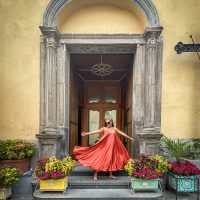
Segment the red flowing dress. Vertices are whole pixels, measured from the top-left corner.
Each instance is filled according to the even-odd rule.
[[[123,170],[124,166],[126,165],[129,158],[130,158],[128,153],[126,149],[119,138],[116,132],[117,131],[113,132],[109,132],[105,133],[102,137],[97,143],[90,147],[87,147],[75,146],[73,153],[75,154],[76,158],[82,165],[91,167],[92,168],[97,171],[112,171]]]

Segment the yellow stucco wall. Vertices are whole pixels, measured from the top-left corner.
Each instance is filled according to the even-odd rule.
[[[192,42],[188,35],[192,34],[196,43],[200,43],[200,25],[199,21],[200,17],[200,0],[165,0],[161,2],[160,0],[153,0],[154,4],[158,11],[160,19],[160,23],[164,28],[162,35],[164,36],[163,66],[162,112],[162,123],[161,128],[163,133],[172,137],[200,137],[200,61],[195,53],[184,53],[178,56],[174,50],[173,51],[175,45],[180,41],[184,43],[192,43]]]
[[[123,2],[120,0],[97,0],[93,1],[89,0],[82,0],[81,3],[77,4],[77,1],[71,1],[63,10],[57,18],[58,29],[59,29],[61,33],[94,33],[92,34],[99,33],[97,34],[103,33],[107,33],[111,34],[118,33],[140,33],[144,32],[146,25],[145,17],[139,8],[132,4],[130,0],[124,0]]]
[[[121,32],[125,33],[129,33],[133,32],[138,33],[144,32],[144,29],[139,22],[139,20],[132,13],[125,10],[110,6],[106,6],[100,5],[102,6],[88,6],[81,9],[77,12],[70,16],[68,20],[67,19],[61,27],[60,30],[61,33],[99,33],[121,33]],[[102,12],[103,10],[103,14],[102,16]]]
[[[0,0],[0,79],[0,139],[17,138],[21,138],[30,139],[35,138],[35,134],[38,132],[39,122],[39,53],[39,36],[40,34],[39,27],[44,11],[49,0],[15,0],[17,1],[9,0]]]
[[[40,33],[39,29],[44,11],[50,0],[36,0],[32,1],[28,0],[0,0],[0,20],[1,24],[0,33],[0,115],[0,139],[17,138],[33,139],[38,132],[39,122],[39,37]],[[163,73],[162,114],[162,132],[167,135],[174,137],[200,137],[200,62],[195,53],[185,53],[181,55],[177,55],[173,49],[175,44],[179,41],[186,43],[192,43],[188,35],[192,34],[196,42],[200,42],[200,26],[199,22],[200,16],[199,10],[200,6],[200,0],[165,0],[152,0],[157,8],[160,19],[160,23],[164,28],[162,35],[164,36]],[[81,7],[84,1],[77,1],[80,5],[77,7],[73,5],[70,11],[65,8],[57,20],[61,32],[69,32],[71,28],[74,32],[97,33],[101,33],[105,31],[108,33],[121,33],[137,33],[144,28],[144,20],[141,13],[135,7],[129,8],[130,0],[120,5],[121,1],[113,0],[107,1],[101,0],[101,5],[99,4],[100,0],[92,0],[92,5],[89,5],[89,0],[85,0],[86,4],[84,8]],[[80,23],[78,19],[81,19],[84,23],[89,17],[89,11],[93,7],[92,20],[88,27],[82,26],[74,26],[72,22]],[[122,13],[123,25],[119,29],[118,24],[109,25],[113,22],[112,16],[116,17],[120,19],[119,13]],[[109,20],[98,18],[98,9],[104,7],[106,12],[106,16]],[[112,6],[115,1],[118,6]],[[133,25],[129,27],[132,19]],[[127,25],[124,22],[127,18]],[[94,5],[96,1],[99,5]],[[72,12],[74,8],[76,12]]]

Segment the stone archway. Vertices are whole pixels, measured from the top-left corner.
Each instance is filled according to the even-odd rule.
[[[46,157],[52,155],[59,157],[69,153],[69,86],[70,88],[69,79],[70,51],[78,51],[86,53],[92,51],[101,52],[112,51],[132,51],[136,45],[135,58],[133,69],[133,108],[132,114],[133,124],[132,122],[133,135],[136,139],[132,155],[134,156],[139,152],[145,152],[155,153],[159,150],[156,145],[158,140],[161,136],[160,129],[161,123],[161,88],[162,66],[162,50],[163,42],[160,36],[162,29],[159,24],[159,20],[157,12],[154,6],[150,0],[133,0],[132,2],[140,8],[146,17],[148,27],[142,35],[121,35],[120,38],[123,38],[123,42],[114,35],[107,36],[103,35],[87,35],[87,39],[82,35],[64,36],[60,35],[56,27],[56,18],[59,13],[70,1],[68,0],[52,0],[46,10],[43,19],[43,26],[40,27],[42,33],[41,40],[41,57],[40,64],[41,62],[40,99],[40,133],[35,136],[39,139],[39,157]],[[102,48],[102,44],[108,44]]]
[[[56,27],[56,18],[59,13],[71,0],[52,0],[49,4],[44,14],[43,19],[43,26],[46,27]],[[151,1],[152,0],[132,0],[133,4],[136,4],[142,11],[145,14],[147,22],[148,27],[160,27],[159,20],[159,18],[155,7]]]

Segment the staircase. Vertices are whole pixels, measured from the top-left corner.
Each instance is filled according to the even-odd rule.
[[[134,195],[130,189],[128,189],[128,185],[130,181],[130,179],[125,171],[113,172],[113,175],[117,177],[116,181],[108,178],[108,173],[104,172],[100,172],[98,175],[98,181],[93,181],[93,175],[94,171],[87,167],[80,166],[76,166],[75,170],[69,178],[70,185],[66,192],[44,192],[36,190],[33,194],[35,200],[51,200],[64,199],[69,200],[69,199],[73,200],[84,199],[94,200],[99,199],[107,200],[112,199],[119,199],[123,200],[128,199],[148,200],[150,199],[154,200],[158,199],[162,199],[162,194],[154,192],[135,192]]]

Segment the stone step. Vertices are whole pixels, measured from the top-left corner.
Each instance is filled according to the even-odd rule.
[[[81,166],[82,165],[77,165],[74,169],[71,175],[72,176],[92,176],[94,174],[94,170],[89,167]],[[127,172],[123,170],[119,171],[113,172],[113,175],[118,176],[128,176]],[[108,172],[100,172],[99,171],[98,176],[104,176],[108,175]]]
[[[68,177],[69,179],[69,184],[70,188],[75,189],[91,189],[89,188],[98,189],[119,189],[119,188],[123,189],[127,189],[130,182],[130,177],[128,176],[124,176],[112,173],[116,176],[116,179],[109,179],[108,174],[107,175],[104,173],[99,173],[98,176],[98,180],[96,181],[93,180],[93,173],[90,174],[86,173],[86,175],[84,175],[85,173],[79,176],[77,175],[72,175]],[[33,181],[32,179],[32,187],[34,191],[34,189],[38,185],[38,181]]]
[[[147,200],[161,200],[162,198],[162,193],[150,192],[138,192],[132,193],[131,190],[127,189],[69,189],[65,192],[44,192],[37,190],[34,192],[33,197],[34,195],[34,200],[56,200],[65,199],[78,200],[82,199],[99,200],[99,199],[104,200],[109,200],[118,199],[123,200],[128,199]]]
[[[69,178],[70,188],[73,189],[127,189],[130,182],[130,177],[126,176],[116,176],[117,179],[109,179],[108,176],[98,176],[98,180],[96,181],[93,180],[93,176],[72,176],[70,177]]]

